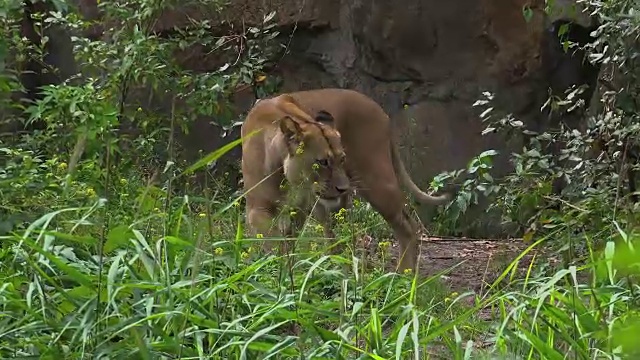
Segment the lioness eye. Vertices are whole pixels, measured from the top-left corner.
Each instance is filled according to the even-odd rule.
[[[317,159],[316,161],[319,165],[324,167],[328,166],[328,160],[326,159]]]

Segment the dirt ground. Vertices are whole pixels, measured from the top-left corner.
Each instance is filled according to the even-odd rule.
[[[441,283],[447,286],[449,291],[461,294],[472,290],[477,296],[483,296],[488,290],[490,286],[517,257],[532,244],[519,239],[482,239],[423,237],[421,242],[420,269],[421,274],[426,277],[433,276],[448,269],[452,269],[441,277]],[[533,249],[519,260],[516,277],[520,280],[525,276],[532,260],[555,263],[555,257],[541,249]],[[481,333],[473,335],[474,347],[478,350],[489,349],[493,344],[489,333]],[[429,350],[430,358],[443,360],[452,358],[444,346],[433,344]],[[476,314],[476,319],[482,321],[492,321],[496,314],[489,307],[481,310]],[[392,261],[387,262],[388,271],[393,271],[399,251],[398,243],[392,240],[391,251]],[[369,238],[361,240],[367,248],[376,248],[375,240]],[[474,297],[465,297],[469,305],[474,306]],[[504,281],[509,282],[510,273]]]
[[[525,242],[521,239],[483,239],[422,237],[421,243],[420,270],[424,276],[431,276],[449,268],[454,267],[451,271],[442,276],[442,280],[454,291],[459,292],[474,291],[478,294],[482,294],[488,287],[507,267],[513,261],[531,244]],[[524,276],[534,256],[538,258],[543,255],[539,249],[533,249],[518,262],[518,273]],[[392,253],[395,261],[399,252],[398,245],[394,242]],[[546,256],[545,261],[550,260]]]

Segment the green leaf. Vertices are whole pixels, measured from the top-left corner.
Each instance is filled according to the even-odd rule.
[[[369,327],[369,340],[371,348],[377,352],[379,352],[382,348],[383,340],[382,328],[380,318],[378,313],[378,309],[372,306],[371,311]]]
[[[58,267],[68,278],[73,280],[93,291],[95,291],[95,282],[88,277],[88,276],[63,262],[56,256],[52,253],[43,249],[37,244],[29,239],[23,239],[23,241]]]
[[[167,236],[164,238],[166,242],[170,244],[177,245],[187,248],[193,248],[193,244],[189,242],[174,236]]]
[[[398,337],[396,343],[396,359],[402,359],[401,355],[402,353],[402,347],[404,343],[406,336],[410,326],[412,325],[412,322],[408,322],[404,325],[403,325],[398,334]]]
[[[290,322],[290,320],[285,320],[265,328],[264,328],[257,332],[246,342],[242,348],[240,355],[240,359],[245,360],[247,359],[247,349],[252,345],[256,345],[258,344],[253,344],[257,339],[264,335],[270,334],[271,332],[285,324]],[[265,348],[261,348],[261,350],[266,350]]]
[[[75,235],[64,233],[53,231],[45,231],[44,234],[53,236],[57,239],[69,241],[84,245],[88,244],[91,245],[95,245],[99,242],[94,238],[89,236],[85,236]]]
[[[310,326],[312,328],[317,332],[321,339],[325,342],[334,341],[338,341],[338,342],[342,340],[340,336],[334,332],[328,330],[313,323],[306,323],[306,327]],[[305,322],[301,322],[302,325],[305,325]]]
[[[109,231],[107,237],[107,241],[105,242],[104,249],[105,253],[109,253],[118,248],[124,248],[128,244],[130,239],[135,237],[132,231],[127,225],[119,225]]]
[[[185,170],[182,174],[190,174],[199,169],[205,166],[213,161],[217,160],[229,151],[238,145],[242,143],[243,140],[249,138],[261,130],[256,130],[251,133],[245,137],[237,139],[222,147],[214,151],[198,161],[194,164]]]

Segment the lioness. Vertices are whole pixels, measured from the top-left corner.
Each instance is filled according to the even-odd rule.
[[[401,252],[398,268],[415,270],[418,252],[417,225],[405,209],[405,199],[399,185],[398,177],[420,203],[441,204],[449,200],[449,194],[433,197],[420,190],[408,175],[391,135],[390,119],[381,107],[366,95],[348,89],[320,89],[285,94],[259,101],[248,114],[241,128],[241,136],[246,137],[257,130],[261,130],[242,141],[242,170],[246,202],[246,215],[249,229],[253,235],[275,236],[272,221],[285,203],[294,206],[292,227],[281,231],[294,233],[317,199],[320,205],[314,207],[315,217],[324,224],[325,236],[331,235],[331,213],[350,203],[352,187],[380,213],[392,228],[394,235],[399,242]],[[280,186],[283,179],[300,190],[289,192]]]

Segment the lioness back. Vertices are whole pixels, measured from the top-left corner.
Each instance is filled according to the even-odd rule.
[[[387,115],[380,105],[369,97],[359,92],[348,89],[326,88],[328,89],[321,89],[287,93],[300,104],[302,109],[311,114],[315,114],[322,110],[326,111],[334,117],[336,123],[336,127],[341,133],[347,131],[349,127],[370,126],[376,124],[386,128],[390,123]]]

